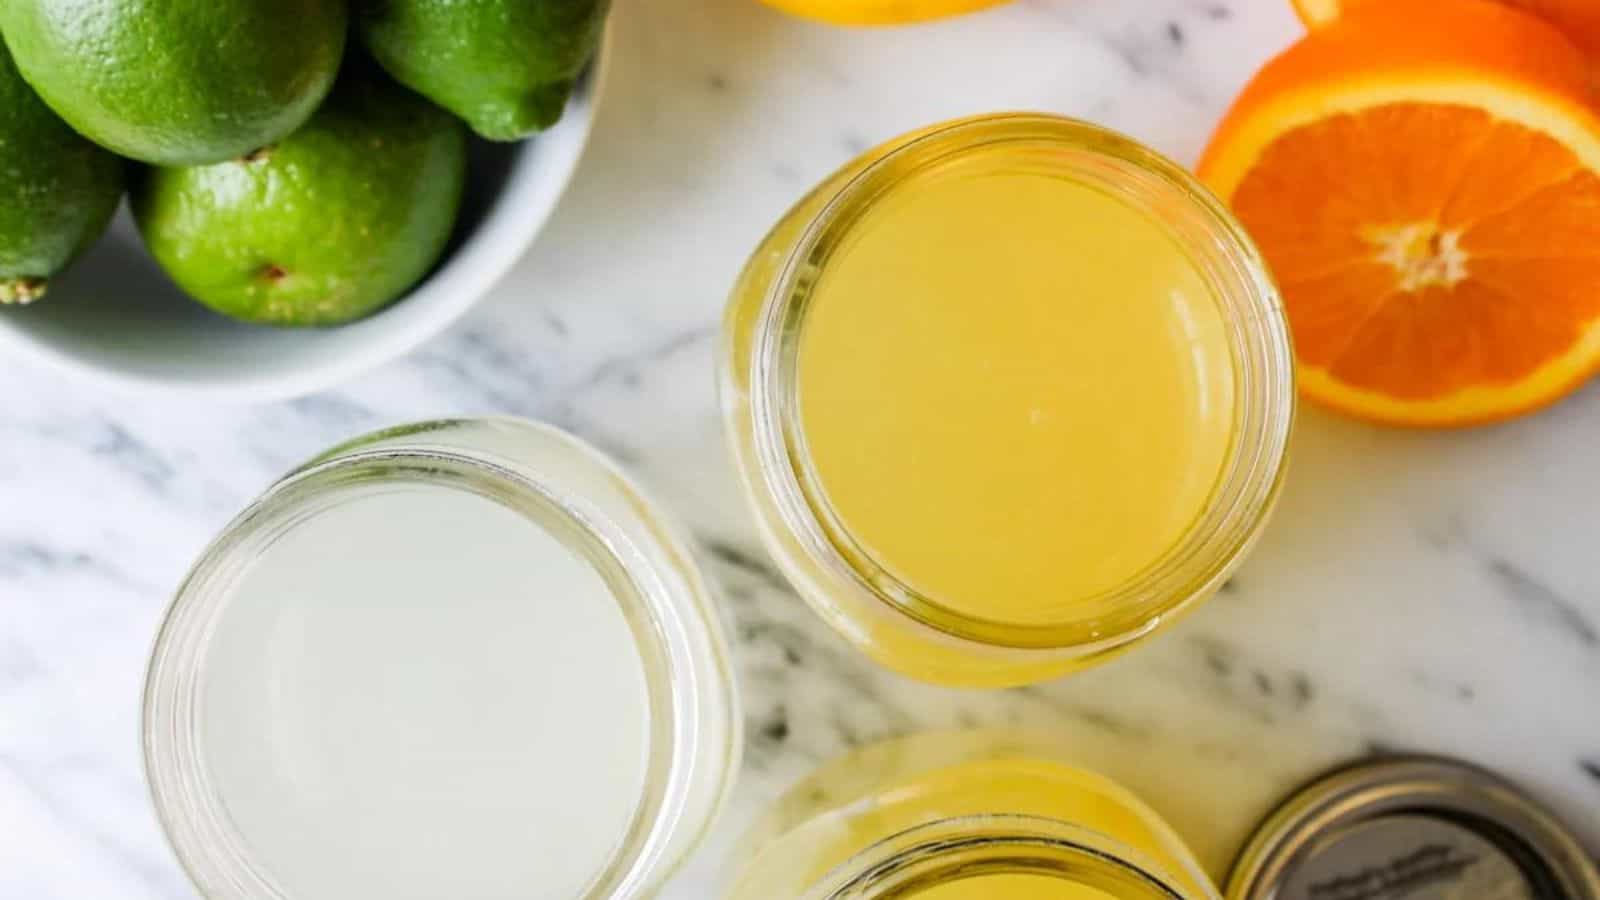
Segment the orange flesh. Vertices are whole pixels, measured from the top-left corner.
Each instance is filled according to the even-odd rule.
[[[1438,397],[1485,383],[1515,383],[1573,347],[1600,313],[1600,180],[1563,146],[1546,136],[1467,107],[1399,103],[1336,116],[1285,134],[1270,145],[1233,196],[1234,208],[1258,241],[1284,287],[1301,360],[1351,385],[1410,400]],[[1303,198],[1287,218],[1286,196]]]

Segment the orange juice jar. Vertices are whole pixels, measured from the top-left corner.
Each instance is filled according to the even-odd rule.
[[[1280,485],[1294,406],[1292,355],[1278,295],[1254,247],[1229,213],[1186,172],[1143,146],[1089,124],[1041,115],[994,115],[933,126],[869,151],[804,197],[759,245],[733,291],[726,319],[721,371],[725,426],[767,547],[802,595],[833,625],[881,663],[938,683],[992,686],[1039,681],[1107,657],[1169,622],[1220,585],[1260,534]]]
[[[728,900],[766,900],[777,897],[801,900],[1107,900],[1217,900],[1218,893],[1174,830],[1133,794],[1108,779],[1061,761],[1060,745],[1039,736],[969,733],[921,735],[868,747],[826,767],[787,793],[752,836],[740,858],[746,860]]]

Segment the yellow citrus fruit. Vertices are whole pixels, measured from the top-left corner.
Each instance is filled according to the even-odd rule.
[[[962,14],[1001,4],[1008,0],[763,0],[770,6],[797,16],[840,25],[890,25],[923,21]]]

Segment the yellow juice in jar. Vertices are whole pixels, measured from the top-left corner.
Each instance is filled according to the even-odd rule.
[[[1234,363],[1223,315],[1204,274],[1164,224],[1101,186],[1073,180],[997,149],[948,170],[935,169],[888,193],[857,221],[817,277],[799,340],[797,373],[801,426],[817,482],[843,528],[878,565],[928,600],[962,616],[1007,625],[1052,626],[1084,616],[1083,603],[1127,583],[1173,547],[1200,515],[1220,477],[1234,426]]]
[[[843,814],[848,825],[817,853],[816,867],[823,871],[845,860],[850,854],[883,838],[937,819],[987,815],[1032,816],[1071,824],[1114,839],[1160,865],[1176,879],[1187,878],[1198,892],[1200,880],[1180,842],[1158,817],[1132,793],[1100,775],[1050,760],[1031,757],[998,756],[992,759],[973,759],[916,773],[901,780],[885,781],[870,801]],[[1099,891],[1055,877],[1033,875],[1021,880],[1042,900],[1096,898]],[[985,880],[963,879],[948,883],[947,893],[935,895],[955,900],[966,890],[976,890]],[[1031,900],[1030,894],[1020,894],[1015,900]]]
[[[1021,874],[1000,874],[1002,875],[977,876],[943,884],[911,894],[907,900],[1118,900],[1113,896],[1091,887],[1073,884],[1052,877]]]
[[[942,684],[997,687],[1042,681],[1106,659],[1154,632],[1218,589],[1260,535],[1280,486],[1294,402],[1292,356],[1279,298],[1259,254],[1227,211],[1181,168],[1131,141],[1083,122],[1031,114],[995,114],[935,125],[871,150],[818,185],[777,222],[752,255],[729,298],[720,369],[724,425],[766,549],[803,598],[838,631],[878,661],[910,676]]]
[[[820,885],[839,890],[841,876],[852,884],[844,896],[869,900],[1140,900],[1151,897],[1215,900],[1215,890],[1187,847],[1162,818],[1134,794],[1108,778],[1060,761],[1066,745],[1042,735],[1008,736],[982,731],[926,734],[868,746],[822,768],[779,800],[736,857],[748,861],[729,900],[821,896]],[[1033,822],[1065,827],[1064,842],[1080,841],[1106,867],[1036,849],[1050,840],[1028,837]],[[880,848],[899,843],[898,851],[929,863],[903,884],[878,884],[870,873],[859,878],[840,873],[886,871],[896,868]],[[904,837],[943,825],[948,833],[919,844]],[[964,839],[996,848],[974,852],[954,846]]]

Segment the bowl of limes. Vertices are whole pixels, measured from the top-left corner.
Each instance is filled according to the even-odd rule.
[[[276,399],[320,390],[409,351],[453,322],[514,265],[553,211],[586,142],[606,64],[606,0],[90,0],[7,0],[0,4],[0,263],[0,343],[117,386],[248,401]]]

